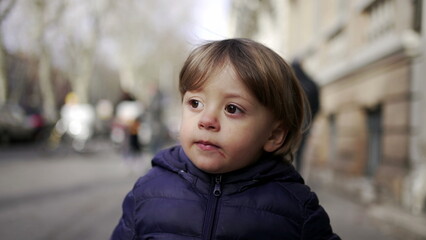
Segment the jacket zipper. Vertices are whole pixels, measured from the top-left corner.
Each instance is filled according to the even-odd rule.
[[[208,226],[207,224],[205,228],[206,238],[204,239],[210,240],[212,237],[213,232],[215,224],[216,216],[218,205],[219,197],[221,196],[222,192],[221,185],[222,177],[221,175],[217,175],[216,177],[215,175],[215,182],[212,193],[210,196],[208,204],[208,208],[206,220],[208,221]]]
[[[220,197],[221,193],[221,180],[222,176],[220,175],[219,175],[215,177],[215,184],[213,192],[213,195],[216,197]]]

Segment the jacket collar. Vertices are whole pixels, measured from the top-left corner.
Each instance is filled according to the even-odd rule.
[[[261,183],[265,181],[272,181],[304,183],[303,179],[290,163],[286,163],[276,156],[266,153],[254,164],[239,170],[228,173],[222,174],[222,184],[227,186],[228,190],[233,191],[239,191]],[[214,180],[217,175],[207,173],[199,169],[192,163],[183,150],[182,146],[176,146],[162,151],[157,154],[152,161],[152,167],[157,166],[176,173],[194,185],[203,188],[210,185]]]

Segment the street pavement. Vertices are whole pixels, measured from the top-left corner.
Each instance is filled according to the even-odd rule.
[[[131,188],[139,174],[135,171],[142,171],[147,168],[144,162],[140,161],[135,164],[125,163],[119,154],[111,150],[110,146],[104,144],[102,149],[82,154],[75,153],[68,149],[48,153],[32,146],[9,147],[0,149],[0,240],[15,240],[24,239],[43,240],[58,239],[62,240],[81,239],[91,240],[108,239],[121,214],[121,203],[125,195]]]
[[[367,208],[356,203],[338,194],[327,189],[316,186],[318,187],[312,188],[318,195],[321,204],[326,210],[329,215],[333,230],[344,240],[398,240],[397,236],[392,236],[395,234],[388,227],[376,221],[369,216]]]
[[[150,167],[150,156],[146,154],[136,162],[125,162],[120,154],[113,149],[107,142],[101,142],[93,147],[94,150],[83,154],[79,154],[65,148],[54,152],[46,152],[35,146],[18,146],[0,147],[0,239],[5,240],[31,239],[36,240],[65,240],[78,239],[93,240],[108,239],[121,214],[121,204],[125,194],[132,188],[134,181]],[[343,240],[397,240],[390,231],[371,219],[363,207],[320,186],[316,186],[312,189],[318,194],[320,201],[329,214],[334,231],[340,235]]]

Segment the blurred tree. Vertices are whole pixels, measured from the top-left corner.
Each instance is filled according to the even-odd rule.
[[[187,37],[189,26],[192,20],[192,15],[189,10],[194,3],[190,0],[180,1],[179,5],[170,6],[168,1],[139,1],[131,0],[129,1],[114,1],[111,14],[107,16],[105,24],[105,37],[117,43],[117,49],[114,61],[118,69],[122,88],[126,91],[141,99],[147,96],[148,87],[151,83],[161,81],[169,83],[160,85],[160,87],[170,86],[173,78],[169,72],[179,68],[175,65],[183,61],[185,51],[188,47]]]
[[[6,102],[7,96],[7,85],[5,59],[5,48],[3,42],[3,33],[2,28],[4,20],[5,20],[14,6],[16,2],[15,0],[0,0],[0,106],[4,104]]]
[[[48,4],[48,0],[37,0],[33,2],[37,18],[35,30],[35,34],[36,44],[39,46],[37,54],[39,59],[38,68],[38,77],[43,100],[43,108],[44,117],[47,121],[52,122],[56,120],[58,116],[56,108],[55,97],[52,86],[51,78],[52,68],[50,52],[48,48],[49,44],[46,40],[46,35],[48,32],[48,28],[57,23],[59,18],[65,10],[66,5],[65,1],[57,1],[56,4]]]
[[[126,0],[122,1],[104,0],[60,0],[52,1],[44,0],[18,1],[10,16],[4,24],[4,34],[1,39],[5,40],[8,52],[12,54],[24,54],[38,57],[38,76],[43,98],[43,109],[48,118],[54,119],[57,114],[55,107],[55,94],[51,76],[52,69],[57,69],[66,74],[72,88],[82,102],[90,102],[100,98],[89,95],[101,93],[89,89],[98,86],[111,91],[117,91],[118,80],[123,90],[130,92],[139,99],[149,96],[147,93],[149,84],[160,82],[159,87],[175,88],[176,71],[186,56],[189,47],[188,40],[194,21],[193,7],[196,1],[192,0],[183,0],[172,6],[168,0]],[[111,72],[116,72],[107,76],[102,73],[96,72],[97,66],[109,67]],[[2,13],[5,8],[2,0]]]
[[[66,30],[67,39],[66,44],[67,54],[70,60],[68,67],[65,70],[69,76],[73,89],[79,98],[79,102],[88,103],[89,101],[89,88],[93,75],[94,62],[97,54],[101,35],[102,22],[102,18],[111,8],[110,0],[95,0],[91,1],[74,1],[73,3],[72,10],[66,17],[63,30]],[[81,15],[76,24],[75,14]]]

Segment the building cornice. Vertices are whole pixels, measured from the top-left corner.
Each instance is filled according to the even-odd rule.
[[[408,57],[414,57],[420,54],[420,36],[413,31],[406,31],[400,35],[394,34],[390,34],[366,46],[353,56],[339,61],[327,68],[324,68],[315,75],[320,85],[326,85],[338,80],[357,71],[362,68],[388,56],[401,52],[402,52]]]

